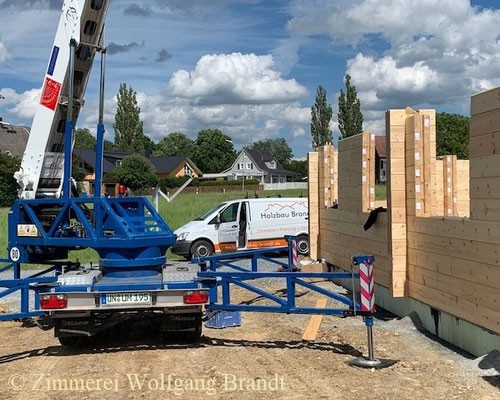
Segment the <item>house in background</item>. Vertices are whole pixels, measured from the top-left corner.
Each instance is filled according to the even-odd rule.
[[[229,180],[240,180],[244,177],[247,179],[254,179],[258,180],[260,184],[271,183],[284,183],[296,176],[296,172],[286,170],[272,155],[269,151],[263,150],[243,149],[231,167],[221,173],[211,174],[204,174],[202,179],[217,179],[223,178]]]
[[[23,126],[18,126],[9,124],[5,122],[0,117],[0,152],[16,157],[20,159],[22,158],[27,144],[30,132],[30,128]]]
[[[194,178],[199,178],[202,174],[196,165],[187,157],[152,157],[146,154],[146,157],[154,167],[156,171],[156,175],[158,179],[169,177],[177,177],[190,176]],[[84,179],[85,189],[89,195],[94,194],[95,168],[95,150],[74,149],[73,154],[74,160],[80,163],[80,166],[86,170],[87,174]],[[103,174],[114,172],[126,156],[130,155],[129,153],[116,151],[105,151],[103,155]],[[104,182],[103,192],[111,196],[115,196],[118,192],[118,182],[113,181],[111,182]]]
[[[384,183],[386,182],[387,165],[386,150],[386,136],[375,136],[375,169],[376,173],[375,180],[377,184]]]

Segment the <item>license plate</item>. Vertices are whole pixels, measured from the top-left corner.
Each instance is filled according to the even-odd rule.
[[[123,293],[107,294],[103,294],[101,298],[101,303],[103,306],[126,305],[151,305],[152,301],[151,294],[147,292],[143,293]]]

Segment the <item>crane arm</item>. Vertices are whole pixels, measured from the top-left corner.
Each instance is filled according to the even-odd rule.
[[[19,171],[15,175],[20,187],[20,197],[24,199],[45,198],[57,198],[61,196],[64,168],[64,136],[70,86],[69,81],[70,45],[71,39],[76,42],[75,68],[73,85],[73,126],[75,125],[81,108],[84,104],[84,96],[96,52],[101,46],[106,16],[110,0],[65,0],[63,6],[55,39],[44,80],[40,102],[37,106],[29,138]]]

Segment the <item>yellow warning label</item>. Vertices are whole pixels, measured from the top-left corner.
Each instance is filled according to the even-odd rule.
[[[38,230],[36,226],[31,224],[19,224],[17,227],[17,236],[20,237],[38,237]]]

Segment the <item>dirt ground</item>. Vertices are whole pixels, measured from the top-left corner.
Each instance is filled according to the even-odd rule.
[[[69,398],[88,399],[211,398],[234,399],[444,399],[499,399],[498,372],[489,360],[475,360],[446,347],[418,330],[409,317],[400,320],[383,315],[375,321],[375,352],[378,357],[399,360],[394,366],[381,370],[360,369],[348,366],[345,362],[367,352],[366,330],[360,318],[324,317],[316,343],[304,343],[301,339],[310,317],[302,315],[244,313],[242,327],[219,330],[205,328],[202,342],[195,346],[161,342],[153,322],[132,323],[121,331],[95,338],[84,349],[72,350],[61,347],[51,331],[45,332],[35,327],[25,327],[19,322],[0,323],[0,399],[54,399]],[[319,297],[304,290],[298,302],[312,306]],[[252,299],[253,295],[237,291],[235,299]],[[279,290],[278,286],[267,284],[270,290]],[[323,282],[324,287],[333,288],[333,283]]]

